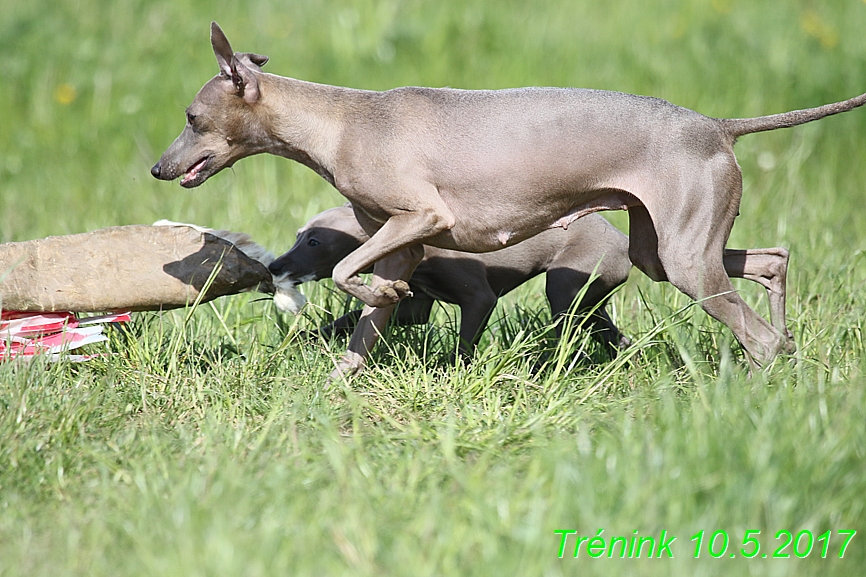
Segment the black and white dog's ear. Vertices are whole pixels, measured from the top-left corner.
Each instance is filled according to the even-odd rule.
[[[219,66],[222,74],[230,78],[232,75],[232,65],[233,51],[227,38],[219,26],[216,22],[211,22],[211,43]]]

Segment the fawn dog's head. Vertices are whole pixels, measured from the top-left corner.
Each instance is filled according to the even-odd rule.
[[[211,23],[211,42],[221,72],[202,87],[186,111],[186,125],[181,133],[152,168],[150,173],[158,179],[169,180],[182,177],[180,185],[189,188],[197,186],[224,168],[232,166],[237,160],[264,151],[264,143],[267,139],[267,131],[260,115],[259,107],[261,96],[259,77],[262,67],[269,57],[250,53],[234,53],[225,35],[215,21]]]

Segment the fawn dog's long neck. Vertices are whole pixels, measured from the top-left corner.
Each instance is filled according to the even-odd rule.
[[[270,130],[271,144],[269,151],[302,163],[333,184],[337,154],[345,125],[366,95],[371,94],[365,91],[312,83],[263,73],[260,79],[263,97],[261,113]]]

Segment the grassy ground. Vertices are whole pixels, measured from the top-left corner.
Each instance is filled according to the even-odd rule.
[[[745,575],[859,575],[866,560],[864,342],[866,214],[860,209],[866,185],[866,110],[788,131],[746,137],[737,145],[746,190],[731,247],[786,246],[792,251],[788,316],[800,351],[751,378],[731,334],[670,288],[634,275],[610,306],[619,325],[638,342],[634,354],[613,363],[571,367],[575,347],[594,348],[579,337],[549,352],[541,281],[531,283],[501,303],[475,362],[466,369],[445,361],[454,344],[455,311],[442,306],[433,326],[395,333],[375,354],[371,370],[337,391],[325,392],[322,384],[343,344],[306,343],[298,333],[346,306],[326,282],[307,291],[315,306],[304,317],[281,317],[270,302],[247,296],[228,298],[187,313],[138,314],[125,334],[115,332],[107,348],[117,354],[82,365],[0,364],[0,575]],[[5,57],[0,104],[0,240],[6,242],[164,218],[245,231],[276,252],[289,248],[298,226],[318,211],[341,202],[340,196],[306,168],[272,156],[247,159],[192,192],[151,178],[148,169],[183,126],[183,109],[216,68],[208,41],[208,22],[218,20],[236,48],[270,55],[269,71],[319,82],[378,89],[410,84],[478,88],[536,85],[596,87],[658,96],[712,116],[749,116],[818,105],[866,92],[866,3],[752,0],[595,2],[442,0],[248,2],[216,8],[203,0],[147,1],[0,2],[0,46]],[[671,559],[590,558],[586,542],[575,560],[572,533],[561,558],[561,530],[587,537],[675,536]],[[753,285],[740,283],[744,296],[763,312],[767,301]],[[760,554],[744,560],[754,549],[746,531],[759,531]],[[859,530],[839,560],[845,530]],[[706,532],[699,559],[691,536]]]

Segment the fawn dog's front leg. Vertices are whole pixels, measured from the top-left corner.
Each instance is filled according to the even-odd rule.
[[[351,375],[363,367],[369,354],[385,327],[395,306],[396,301],[384,307],[365,305],[360,318],[351,338],[346,352],[338,362],[336,367],[330,376],[331,380]],[[388,291],[398,283],[406,284],[408,293],[408,286],[403,279],[410,278],[415,268],[423,257],[423,245],[418,244],[398,250],[375,263],[369,290],[374,294],[388,296]]]
[[[410,271],[404,276],[383,277],[378,285],[368,286],[358,275],[362,271],[401,249],[421,244],[425,240],[452,228],[455,223],[455,218],[434,187],[422,189],[426,194],[406,195],[401,204],[413,206],[411,211],[399,212],[389,218],[369,240],[337,264],[333,271],[333,279],[338,288],[357,298],[369,306],[378,308],[391,306],[410,293],[408,283],[409,276],[423,256],[423,249],[419,247],[402,258],[414,255],[418,259],[408,267],[399,269]]]

